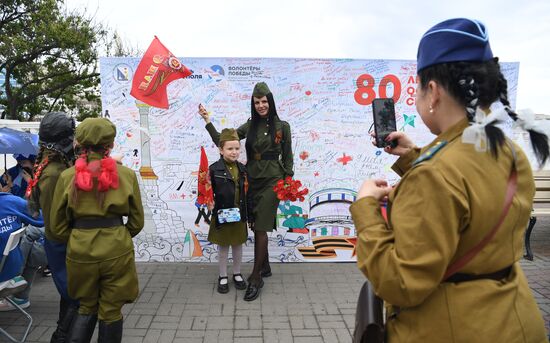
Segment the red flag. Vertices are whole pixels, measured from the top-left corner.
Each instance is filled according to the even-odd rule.
[[[207,205],[213,203],[213,192],[210,179],[209,172],[209,168],[208,159],[204,149],[201,145],[201,155],[198,176],[198,195],[197,202],[202,205]]]
[[[131,95],[147,104],[151,106],[168,109],[167,85],[174,80],[186,77],[192,74],[160,41],[156,36],[145,53],[137,68],[133,78],[132,84]]]

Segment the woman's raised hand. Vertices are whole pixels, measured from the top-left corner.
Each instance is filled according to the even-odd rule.
[[[207,124],[210,123],[210,118],[209,114],[205,108],[202,104],[199,104],[198,108],[199,108],[198,114],[199,112],[199,114]]]

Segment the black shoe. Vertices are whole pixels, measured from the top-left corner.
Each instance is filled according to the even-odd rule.
[[[267,269],[263,269],[260,273],[262,278],[268,277],[272,276],[271,268],[269,266]]]
[[[241,274],[239,273],[240,274],[235,274],[233,275],[233,279],[235,286],[235,288],[239,290],[243,290],[247,288],[247,284],[244,280]],[[239,281],[236,280],[235,276],[240,276],[241,278],[241,280]]]
[[[218,285],[217,289],[219,293],[224,294],[229,292],[229,288],[228,283],[224,284],[221,284],[221,280],[226,279],[224,280],[228,280],[228,278],[227,276],[223,277],[220,276],[218,280]]]
[[[99,321],[98,343],[120,343],[122,338],[123,326],[123,321],[122,319],[116,322],[108,323],[101,321]]]
[[[260,279],[260,283],[256,285],[250,282],[249,283],[245,293],[244,300],[247,301],[252,301],[256,299],[259,295],[260,294],[260,290],[263,286],[265,281],[261,280]]]
[[[93,335],[95,328],[97,320],[97,313],[89,315],[76,314],[74,319],[66,342],[73,343],[89,343]]]

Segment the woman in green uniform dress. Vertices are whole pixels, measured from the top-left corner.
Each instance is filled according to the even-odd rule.
[[[418,78],[416,108],[425,124],[436,137],[428,146],[420,150],[401,132],[394,132],[387,138],[398,142],[396,147],[385,147],[386,152],[400,156],[393,168],[403,177],[393,190],[384,180],[367,180],[359,190],[357,200],[350,208],[357,231],[357,254],[359,267],[372,283],[375,291],[387,304],[387,342],[428,342],[432,343],[463,342],[494,342],[539,343],[547,342],[543,320],[519,262],[523,254],[523,237],[531,212],[535,188],[530,163],[520,147],[507,138],[496,124],[511,118],[530,134],[532,145],[539,162],[544,163],[549,155],[548,137],[543,124],[511,109],[508,99],[507,83],[491,50],[485,26],[478,21],[460,18],[445,21],[434,26],[422,37],[418,50]],[[388,196],[388,224],[382,217],[379,201]]]
[[[244,298],[247,301],[255,300],[264,284],[262,277],[272,276],[269,264],[268,241],[267,233],[276,229],[276,217],[279,201],[273,189],[277,181],[288,176],[293,176],[293,160],[290,125],[278,117],[273,96],[268,87],[263,81],[255,85],[251,99],[251,118],[236,130],[240,139],[246,138],[247,166],[249,181],[249,191],[251,195],[253,207],[252,214],[254,221],[252,228],[255,240],[254,249],[254,268],[248,280],[249,282]],[[209,114],[204,107],[200,106],[199,113],[207,124],[206,128],[215,144],[218,145],[220,135],[211,122]]]
[[[214,204],[208,207],[212,210],[212,217],[208,237],[209,241],[219,246],[218,255],[219,264],[218,293],[225,293],[229,292],[227,272],[227,264],[230,245],[232,250],[233,266],[233,280],[236,288],[242,290],[246,288],[246,283],[242,277],[240,269],[242,260],[242,245],[248,238],[247,228],[248,214],[247,194],[248,184],[246,168],[243,164],[237,161],[240,154],[240,143],[238,135],[235,129],[222,129],[219,141],[220,159],[209,166],[209,172],[214,198]]]
[[[144,215],[138,181],[134,171],[116,163],[109,155],[116,133],[116,128],[107,118],[87,118],[76,129],[75,140],[79,146],[80,154],[73,167],[66,170],[60,175],[51,207],[52,239],[63,242],[68,242],[67,259],[68,294],[81,303],[78,314],[73,323],[69,337],[69,342],[89,342],[95,329],[96,322],[99,316],[99,342],[120,342],[122,337],[123,321],[121,309],[125,303],[133,302],[138,297],[138,281],[134,257],[134,249],[132,238],[140,232],[144,225]],[[124,224],[123,217],[128,217]]]

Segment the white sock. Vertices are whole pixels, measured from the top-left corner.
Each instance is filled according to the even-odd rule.
[[[222,277],[227,277],[227,266],[229,250],[229,246],[218,246],[219,248],[219,252],[218,256],[219,262],[219,276]]]
[[[242,244],[238,244],[240,245],[233,245],[232,247],[233,267],[233,274],[241,274],[242,253]],[[243,281],[243,279],[239,276],[237,276],[236,279],[238,281]]]

